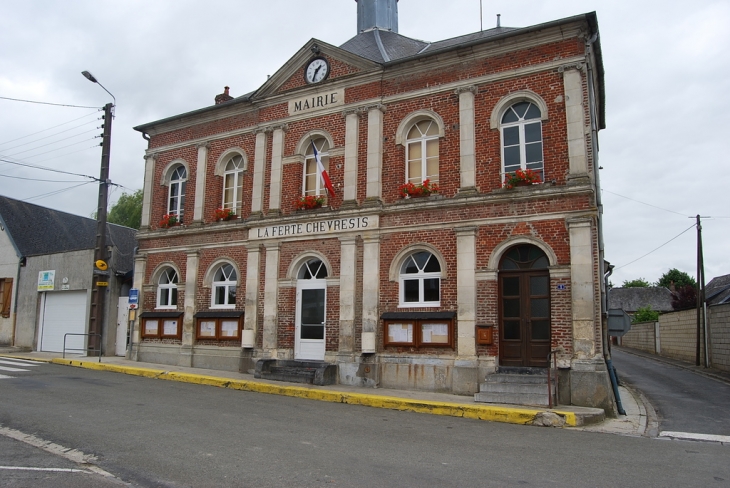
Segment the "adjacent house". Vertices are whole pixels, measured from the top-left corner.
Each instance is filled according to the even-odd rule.
[[[93,299],[94,253],[97,224],[96,220],[66,213],[6,197],[0,196],[0,309],[0,345],[8,345],[27,350],[62,352],[66,334],[66,348],[82,354],[86,347],[91,305]],[[126,296],[131,285],[136,230],[109,223],[107,230],[108,260],[105,321],[102,325],[101,349],[104,355],[124,355],[126,347],[127,324],[124,320],[117,328],[117,307],[120,297]]]
[[[398,32],[397,0],[358,0],[356,36],[339,46],[312,38],[257,90],[234,98],[227,86],[211,106],[134,127],[147,139],[143,212],[134,281],[140,292],[141,313],[135,331],[135,357],[141,361],[252,372],[261,361],[322,362],[336,368],[335,381],[351,385],[479,394],[485,380],[495,374],[544,371],[552,354],[560,371],[560,402],[614,408],[606,366],[602,302],[604,269],[596,134],[605,127],[604,74],[596,13],[590,13],[523,28],[499,27],[436,42],[413,39]]]
[[[672,302],[672,292],[666,287],[621,287],[617,288],[611,288],[608,292],[608,309],[621,309],[632,316],[639,309],[649,306],[652,310],[660,312],[669,312],[673,311]]]

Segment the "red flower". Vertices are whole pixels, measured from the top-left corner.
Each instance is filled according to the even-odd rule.
[[[294,202],[297,209],[313,209],[321,207],[324,204],[325,200],[324,196],[318,195],[307,195],[303,196]]]

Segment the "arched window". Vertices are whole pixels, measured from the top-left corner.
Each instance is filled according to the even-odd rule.
[[[440,306],[440,290],[441,268],[439,261],[431,252],[421,251],[408,255],[401,266],[399,275],[400,291],[400,307],[435,307]]]
[[[517,170],[524,170],[529,169],[537,172],[544,182],[544,173],[541,114],[540,109],[534,104],[528,101],[521,101],[512,105],[506,110],[501,119],[503,178],[506,173],[512,173]]]
[[[433,119],[423,119],[413,125],[409,130],[406,137],[406,181],[415,184],[422,184],[424,180],[428,179],[433,183],[438,183],[439,179],[439,126]]]
[[[242,204],[243,180],[243,172],[245,168],[244,157],[239,154],[233,154],[226,164],[224,172],[223,199],[222,208],[232,210],[240,216]]]
[[[329,144],[326,138],[321,137],[314,139],[308,145],[305,153],[305,157],[303,181],[303,195],[326,195],[326,190],[317,170],[317,163],[314,153],[313,144],[316,149],[325,171],[329,172]]]
[[[327,268],[321,260],[317,259],[311,259],[305,263],[301,266],[297,276],[298,279],[302,280],[323,279],[327,278]]]
[[[159,278],[157,290],[157,308],[168,308],[173,309],[177,308],[177,294],[178,274],[173,268],[169,267],[164,269]]]
[[[544,252],[536,246],[528,244],[522,244],[513,247],[505,253],[501,260],[499,270],[506,270],[544,269],[549,267],[549,262],[548,258]]]
[[[217,270],[214,276],[212,284],[212,301],[211,308],[234,308],[236,303],[237,274],[235,268],[230,264],[223,264]]]
[[[186,168],[182,165],[178,165],[173,171],[171,175],[169,187],[168,214],[173,215],[177,215],[181,221],[182,219],[184,210],[186,183],[187,185],[187,175]]]

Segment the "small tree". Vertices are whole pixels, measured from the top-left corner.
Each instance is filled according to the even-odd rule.
[[[650,305],[645,306],[647,307],[642,307],[637,310],[632,318],[632,323],[651,322],[656,322],[659,316],[659,312],[652,309]]]
[[[143,191],[140,189],[131,194],[123,193],[115,204],[111,208],[108,214],[107,219],[109,223],[113,223],[136,229],[139,229],[141,222],[141,218],[143,195]]]
[[[658,286],[662,286],[670,289],[673,281],[675,289],[689,285],[696,287],[697,283],[690,275],[675,268],[671,268],[668,272],[664,273],[658,281]]]
[[[638,279],[629,280],[625,280],[622,285],[622,287],[626,288],[635,287],[648,287],[652,286],[651,283],[650,283],[643,278],[636,278]]]
[[[679,310],[695,308],[697,304],[697,299],[696,286],[689,284],[680,287],[676,287],[675,292],[672,293],[672,301],[671,303],[674,310]]]

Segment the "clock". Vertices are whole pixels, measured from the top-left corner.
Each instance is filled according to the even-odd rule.
[[[320,82],[326,79],[329,74],[329,63],[325,58],[317,57],[310,61],[305,70],[305,78],[306,82],[312,84]]]

